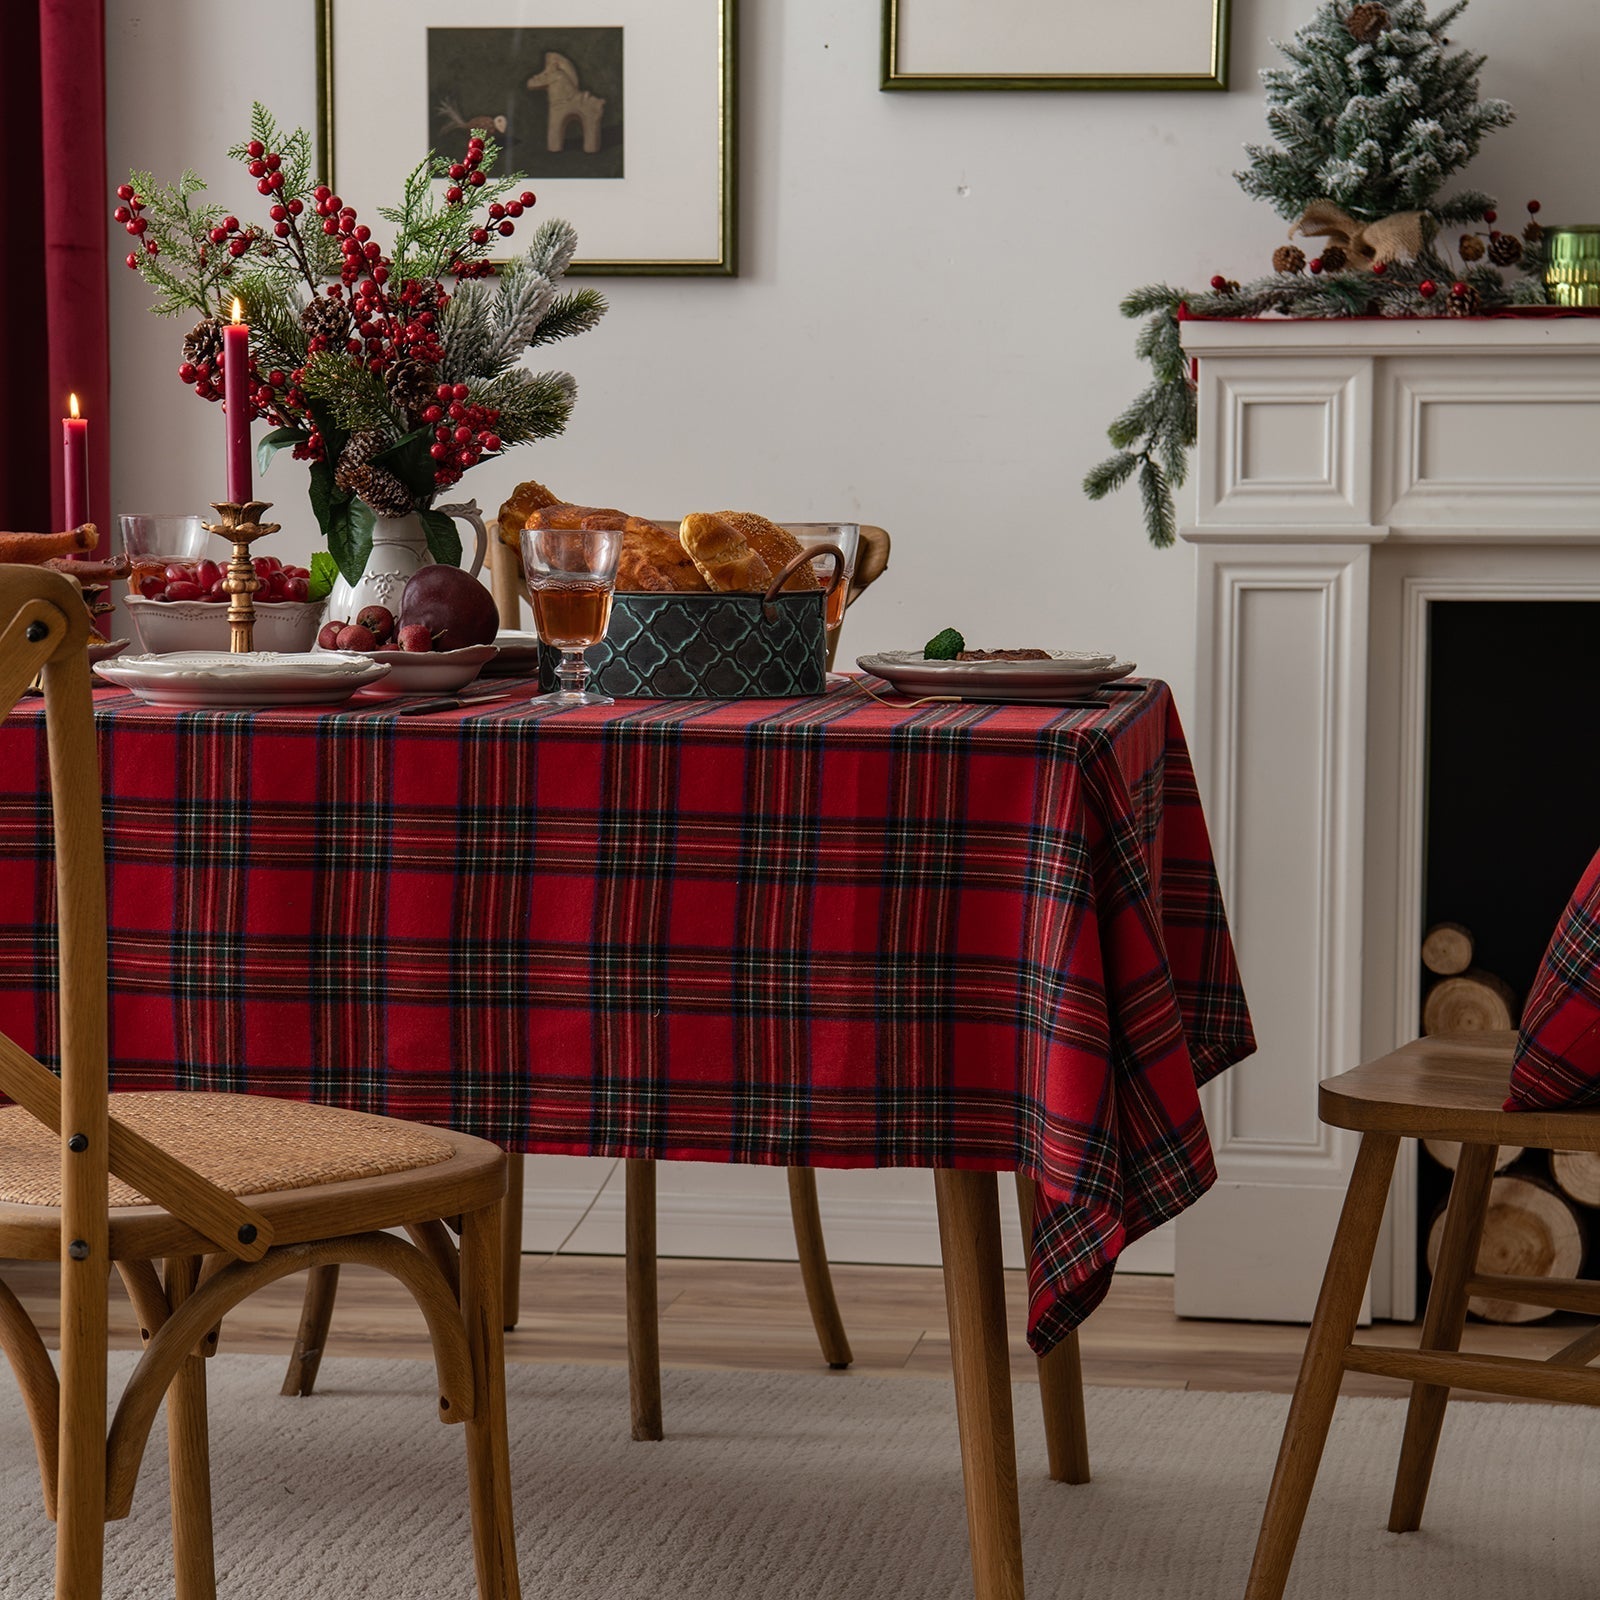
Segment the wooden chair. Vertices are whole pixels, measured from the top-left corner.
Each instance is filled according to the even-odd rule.
[[[0,1281],[0,1344],[20,1385],[32,1428],[47,1511],[57,1522],[56,1600],[97,1600],[102,1593],[104,1521],[126,1517],[156,1408],[167,1398],[176,1593],[180,1600],[214,1598],[204,1358],[215,1353],[222,1316],[260,1286],[290,1273],[357,1260],[395,1275],[418,1301],[433,1340],[441,1421],[464,1422],[479,1600],[518,1600],[503,1381],[499,1216],[506,1178],[503,1153],[487,1142],[414,1124],[248,1095],[108,1094],[105,879],[96,738],[91,711],[87,613],[76,585],[44,568],[0,565],[0,717],[42,671],[56,852],[61,1077],[0,1034],[0,1089],[16,1103],[0,1111],[0,1257],[61,1261],[60,1377],[36,1328],[11,1290]],[[108,1272],[117,1266],[139,1316],[145,1349],[106,1429]],[[460,1217],[459,1253],[440,1219]],[[401,1226],[411,1244],[379,1230]]]
[[[1540,1400],[1600,1404],[1600,1373],[1586,1369],[1600,1353],[1600,1326],[1585,1331],[1546,1361],[1460,1352],[1468,1299],[1474,1295],[1600,1316],[1600,1283],[1483,1274],[1476,1267],[1498,1144],[1600,1153],[1600,1112],[1504,1112],[1515,1034],[1502,1032],[1428,1037],[1322,1084],[1318,1114],[1324,1122],[1362,1135],[1286,1426],[1246,1593],[1247,1600],[1278,1600],[1282,1596],[1345,1370],[1409,1380],[1412,1390],[1387,1527],[1400,1534],[1419,1528],[1450,1388],[1457,1387]],[[1399,1143],[1402,1137],[1457,1140],[1463,1147],[1453,1182],[1419,1350],[1353,1343]]]

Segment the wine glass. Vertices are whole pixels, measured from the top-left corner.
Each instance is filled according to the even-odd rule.
[[[825,545],[837,546],[844,558],[841,579],[828,593],[825,610],[825,624],[830,640],[841,625],[851,589],[859,543],[859,523],[784,523],[785,527],[803,547],[810,548]],[[832,576],[833,564],[831,558],[819,557],[812,564],[820,582],[827,583]]]
[[[584,649],[604,640],[612,605],[616,569],[624,535],[621,530],[533,528],[523,530],[520,541],[539,640],[563,652],[557,668],[558,690],[533,698],[532,705],[556,708],[612,705],[613,698],[587,689],[590,672]]]

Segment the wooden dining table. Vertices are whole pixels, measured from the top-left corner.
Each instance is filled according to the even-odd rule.
[[[1189,756],[1168,688],[1136,679],[1068,705],[900,704],[875,679],[837,678],[823,696],[789,701],[628,702],[561,713],[530,705],[527,681],[480,680],[457,707],[414,714],[403,700],[334,708],[172,712],[108,688],[95,694],[107,841],[111,1057],[114,1087],[223,1089],[293,1096],[449,1125],[524,1152],[777,1165],[935,1169],[976,1595],[1007,1600],[1024,1592],[995,1172],[1022,1171],[1036,1183],[1027,1338],[1043,1354],[1097,1306],[1124,1247],[1192,1203],[1215,1178],[1197,1089],[1255,1047]],[[52,883],[42,716],[24,706],[0,727],[0,1028],[48,1062],[54,1058]]]

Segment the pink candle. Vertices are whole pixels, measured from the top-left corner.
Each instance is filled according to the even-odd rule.
[[[223,328],[224,350],[224,399],[227,421],[227,498],[241,505],[253,499],[250,419],[251,405],[249,375],[249,327],[242,322],[241,302],[236,297],[233,302],[233,322]]]
[[[78,399],[75,393],[69,397],[70,415],[62,419],[62,439],[64,486],[64,524],[69,529],[74,529],[91,520],[89,509],[88,441],[87,420],[80,416]]]

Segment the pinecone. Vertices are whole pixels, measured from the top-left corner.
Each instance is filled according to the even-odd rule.
[[[1486,246],[1482,237],[1474,234],[1463,234],[1458,242],[1458,250],[1462,260],[1470,263],[1481,260],[1486,252]]]
[[[1522,239],[1531,245],[1540,243],[1543,239],[1544,231],[1542,225],[1535,221],[1530,220],[1522,230]]]
[[[1306,264],[1305,254],[1299,247],[1292,245],[1283,245],[1275,250],[1272,259],[1273,268],[1276,272],[1286,274],[1296,274],[1301,272]]]
[[[413,418],[434,401],[437,389],[437,377],[435,371],[425,363],[411,358],[403,358],[390,367],[385,375],[385,381],[390,397],[409,418]]]
[[[184,360],[198,367],[203,363],[210,363],[213,372],[221,372],[223,357],[223,324],[221,318],[207,317],[197,322],[183,340]]]
[[[412,494],[399,479],[385,469],[372,466],[363,466],[339,477],[340,484],[362,499],[380,516],[397,517],[405,515],[415,509]]]
[[[1349,260],[1347,250],[1336,244],[1329,244],[1321,253],[1324,272],[1337,272],[1345,269]]]
[[[1359,43],[1371,43],[1390,26],[1390,15],[1383,5],[1371,3],[1362,3],[1353,7],[1345,23],[1348,32]]]
[[[1498,233],[1491,237],[1488,247],[1488,253],[1490,260],[1499,266],[1506,267],[1513,266],[1521,260],[1523,252],[1522,242],[1514,234]]]
[[[300,323],[309,338],[322,337],[331,343],[344,340],[348,335],[350,324],[349,314],[340,302],[331,298],[319,296],[308,303],[300,313]]]
[[[1458,282],[1451,286],[1448,297],[1447,314],[1453,317],[1465,317],[1477,315],[1481,309],[1481,297],[1478,290],[1469,284]]]

